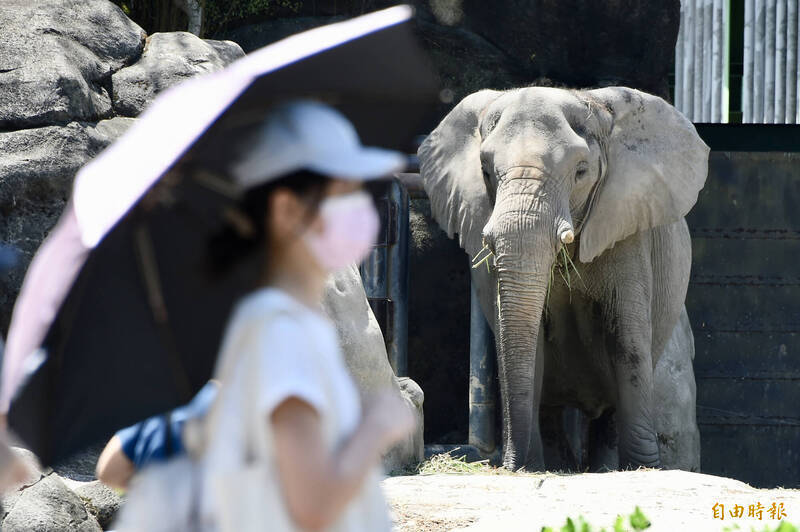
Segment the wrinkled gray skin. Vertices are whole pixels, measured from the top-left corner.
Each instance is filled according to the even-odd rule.
[[[503,458],[506,468],[544,469],[539,410],[541,404],[575,406],[607,426],[593,429],[597,437],[593,468],[661,466],[658,439],[683,438],[672,447],[697,453],[674,461],[689,469],[700,460],[694,409],[691,332],[677,331],[672,356],[680,367],[665,384],[681,396],[668,406],[684,410],[664,416],[657,410],[654,371],[683,313],[691,262],[690,238],[685,219],[706,179],[708,150],[690,122],[660,98],[631,89],[615,87],[584,91],[532,87],[507,91],[480,91],[465,98],[450,112],[419,148],[421,172],[435,219],[452,236],[457,233],[462,247],[474,258],[480,258],[484,244],[494,255],[489,272],[484,265],[472,271],[482,307],[496,335],[503,421]],[[571,271],[571,290],[553,266],[564,248],[572,259],[582,278]],[[687,422],[676,434],[657,437],[657,422],[674,414]]]

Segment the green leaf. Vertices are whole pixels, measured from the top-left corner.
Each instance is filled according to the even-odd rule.
[[[634,512],[630,516],[630,523],[634,530],[643,530],[650,527],[651,523],[642,512],[640,508],[636,505]]]
[[[624,526],[624,520],[623,516],[619,515],[618,515],[615,522],[614,527],[614,532],[627,532]]]
[[[574,523],[571,518],[568,517],[565,525],[562,527],[561,532],[576,532],[575,524]]]

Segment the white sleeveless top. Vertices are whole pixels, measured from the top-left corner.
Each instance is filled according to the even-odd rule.
[[[204,454],[204,478],[200,508],[201,520],[209,530],[218,530],[214,525],[217,508],[213,487],[214,477],[241,469],[243,457],[258,455],[273,482],[279,483],[271,442],[271,425],[268,421],[274,409],[289,397],[296,397],[310,404],[319,414],[326,447],[332,453],[355,431],[361,418],[359,394],[345,365],[333,324],[320,313],[316,313],[284,292],[274,288],[262,288],[239,301],[228,324],[218,361],[217,376],[225,371],[217,405],[213,433]],[[377,466],[366,479],[359,494],[352,500],[336,523],[326,530],[348,532],[378,532],[392,530],[389,515],[380,487],[380,473]],[[275,512],[288,515],[280,488],[270,496],[280,500],[264,501]],[[267,437],[254,438],[244,419],[260,425]],[[277,519],[290,524],[278,529],[274,523],[265,523],[263,529],[272,531],[295,530],[290,519]]]

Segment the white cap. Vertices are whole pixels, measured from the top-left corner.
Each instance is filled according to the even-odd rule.
[[[327,176],[348,180],[363,180],[374,179],[401,170],[405,165],[405,156],[398,152],[378,148],[362,146],[354,127],[341,113],[327,105],[312,101],[302,100],[281,105],[268,115],[256,141],[242,160],[232,166],[231,175],[239,186],[246,189],[263,184],[271,180],[299,170],[308,170]]]

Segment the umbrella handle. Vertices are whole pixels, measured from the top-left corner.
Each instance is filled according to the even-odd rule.
[[[174,383],[180,396],[182,404],[188,402],[192,396],[192,388],[176,342],[170,326],[166,302],[163,293],[158,267],[155,250],[149,229],[144,222],[140,222],[134,230],[134,243],[138,269],[145,288],[148,303],[163,344],[166,349],[168,362],[171,368]]]

